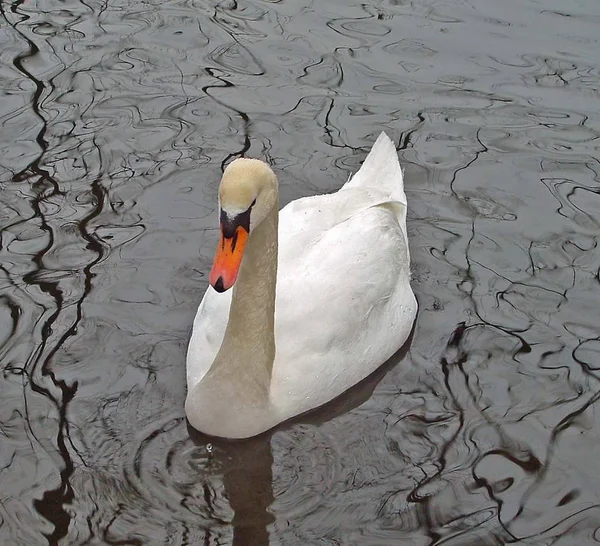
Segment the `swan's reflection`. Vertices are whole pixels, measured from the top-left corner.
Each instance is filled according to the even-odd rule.
[[[407,343],[385,364],[364,380],[321,408],[295,418],[261,435],[243,440],[227,440],[207,436],[195,430],[188,423],[188,430],[193,441],[204,446],[211,444],[215,459],[215,467],[219,469],[228,498],[230,506],[234,513],[233,522],[233,546],[263,546],[269,544],[269,527],[276,519],[269,509],[274,501],[273,490],[273,455],[271,447],[271,440],[274,434],[289,429],[299,422],[310,425],[318,426],[363,404],[371,397],[376,387],[388,372],[403,359],[412,341],[412,331]]]

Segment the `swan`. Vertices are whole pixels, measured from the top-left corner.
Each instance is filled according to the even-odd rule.
[[[279,212],[278,181],[272,169],[261,160],[241,158],[234,160],[224,171],[219,189],[220,237],[206,292],[195,315],[186,361],[187,389],[185,411],[189,424],[205,434],[228,438],[244,438],[257,435],[292,417],[327,403],[376,370],[402,346],[410,334],[418,305],[410,285],[410,261],[406,225],[407,204],[396,147],[385,133],[381,133],[358,172],[336,193],[295,199]]]

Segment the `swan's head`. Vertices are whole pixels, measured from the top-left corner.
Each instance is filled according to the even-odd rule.
[[[277,180],[273,171],[265,162],[255,159],[238,158],[228,165],[223,174],[219,190],[220,226],[220,238],[209,280],[214,289],[220,293],[232,287],[237,278],[247,240],[250,234],[268,215],[277,202]]]

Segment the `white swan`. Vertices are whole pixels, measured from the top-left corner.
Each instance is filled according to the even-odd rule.
[[[202,432],[220,437],[241,438],[256,435],[287,419],[328,402],[373,372],[396,352],[409,336],[418,306],[410,286],[410,263],[406,227],[406,198],[397,153],[391,140],[382,132],[359,171],[337,193],[304,198],[291,202],[278,213],[278,182],[271,168],[259,159],[237,159],[225,169],[219,191],[221,236],[210,277],[210,285],[197,311],[187,354],[187,397],[184,410],[191,425]]]

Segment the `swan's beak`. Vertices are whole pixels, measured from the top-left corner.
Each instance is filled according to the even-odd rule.
[[[249,234],[245,227],[239,225],[232,231],[231,226],[227,226],[222,223],[219,243],[217,249],[209,278],[210,285],[218,292],[224,292],[233,286],[237,278],[243,256],[244,250]],[[233,231],[232,237],[227,236]]]

